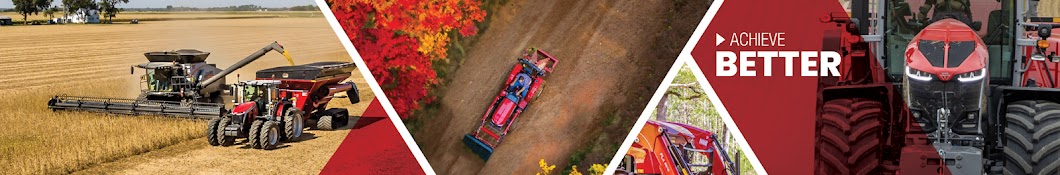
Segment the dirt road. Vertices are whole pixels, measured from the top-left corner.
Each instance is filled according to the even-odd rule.
[[[442,91],[440,114],[423,123],[423,128],[413,135],[438,174],[533,174],[540,171],[536,163],[542,159],[562,169],[569,166],[570,155],[600,134],[606,119],[613,116],[635,118],[659,84],[667,70],[676,58],[676,53],[656,55],[656,43],[683,42],[688,38],[669,41],[656,41],[670,26],[665,22],[672,14],[670,10],[679,2],[663,1],[605,0],[583,1],[525,1],[513,0],[492,14],[490,28],[481,35],[478,43],[468,48],[468,56],[449,78],[451,82]],[[498,147],[490,160],[484,162],[461,143],[462,136],[474,128],[503,82],[508,70],[521,50],[527,47],[537,47],[547,51],[559,59],[558,67],[545,81],[542,94],[515,122],[515,127]],[[702,14],[686,20],[690,23],[697,23]],[[627,112],[627,108],[638,112]]]

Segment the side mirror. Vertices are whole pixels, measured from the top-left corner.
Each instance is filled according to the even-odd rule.
[[[1038,28],[1038,36],[1043,40],[1050,37],[1051,35],[1052,26],[1048,25],[1042,25],[1042,26]]]

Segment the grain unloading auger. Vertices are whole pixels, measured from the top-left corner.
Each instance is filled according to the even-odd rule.
[[[291,65],[294,65],[292,59],[280,43],[274,42],[223,70],[219,69],[213,64],[209,64],[205,62],[210,53],[191,49],[185,49],[173,51],[150,52],[144,53],[149,62],[133,66],[131,73],[135,72],[135,68],[145,69],[145,74],[141,76],[141,93],[136,99],[118,98],[87,97],[60,95],[53,97],[48,103],[50,109],[57,110],[71,110],[136,115],[159,115],[192,118],[210,118],[224,115],[227,111],[224,107],[222,95],[227,88],[223,81],[225,76],[262,57],[269,52],[275,51],[283,55]]]

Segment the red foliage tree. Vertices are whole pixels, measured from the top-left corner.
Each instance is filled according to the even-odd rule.
[[[356,48],[395,109],[402,118],[406,118],[423,102],[428,103],[432,100],[428,93],[430,88],[439,81],[432,67],[432,61],[446,58],[446,45],[449,41],[448,31],[457,30],[464,36],[470,36],[478,33],[473,23],[482,21],[486,13],[479,8],[480,2],[473,0],[404,0],[386,1],[364,0],[330,0],[329,4],[341,26]]]

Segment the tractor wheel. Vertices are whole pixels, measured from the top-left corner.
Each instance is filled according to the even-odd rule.
[[[1006,122],[1005,136],[1006,144],[1003,151],[1006,157],[1004,174],[1020,175],[1035,174],[1060,174],[1060,128],[1060,104],[1047,101],[1024,100],[1008,104],[1005,116]]]
[[[304,120],[302,111],[296,108],[290,108],[286,113],[284,117],[284,123],[283,134],[281,135],[283,140],[287,140],[294,141],[300,138],[303,132],[304,124]]]
[[[317,129],[322,130],[329,131],[334,129],[333,126],[333,114],[330,114],[321,116],[320,117],[317,124]]]
[[[217,132],[219,131],[218,126],[220,122],[220,117],[216,118],[214,118],[208,121],[209,122],[206,131],[208,144],[212,146],[216,146],[220,145],[220,143]]]
[[[252,123],[251,128],[249,132],[248,142],[251,144],[251,148],[258,149],[262,148],[260,144],[261,142],[260,132],[263,124],[263,120],[256,120]]]
[[[275,149],[279,142],[281,136],[279,130],[279,123],[274,121],[267,121],[262,125],[259,136],[260,136],[260,142],[259,144],[262,149],[268,150]]]
[[[815,170],[817,174],[847,174],[856,175],[873,174],[882,163],[880,159],[881,152],[880,137],[883,127],[880,120],[884,115],[882,102],[860,98],[853,98],[851,99],[838,99],[829,101],[824,104],[821,114],[817,120],[816,152],[817,160]]]
[[[224,134],[225,127],[231,124],[231,118],[229,117],[222,117],[219,123],[218,122],[218,127],[216,133],[216,137],[218,138],[220,147],[221,146],[229,146],[233,144],[234,144],[235,137],[233,136],[228,136]]]

